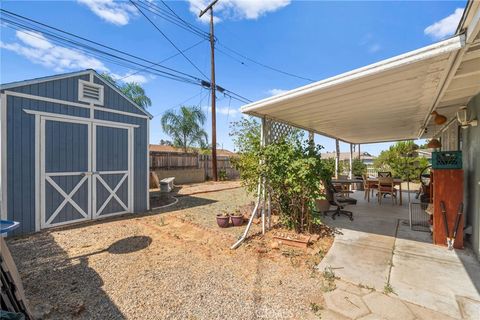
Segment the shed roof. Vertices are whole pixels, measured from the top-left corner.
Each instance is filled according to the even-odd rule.
[[[59,74],[51,76],[41,77],[32,79],[13,82],[10,83],[0,84],[0,90],[6,90],[17,87],[45,82],[67,78],[79,76],[92,73],[100,79],[102,79],[99,73],[92,69],[88,69],[80,71]],[[133,101],[123,93],[115,86],[107,81],[102,81],[107,85],[117,92],[120,95],[127,100],[146,115],[152,120],[153,117],[148,111],[141,107]]]

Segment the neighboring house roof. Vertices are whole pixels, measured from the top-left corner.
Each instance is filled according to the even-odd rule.
[[[367,152],[361,152],[360,159],[363,160],[373,160],[377,157],[371,155]],[[330,158],[335,158],[337,153],[333,152],[327,152],[325,153],[321,153],[321,158],[327,159]],[[342,161],[351,159],[350,158],[350,152],[340,152],[340,160]],[[358,158],[358,152],[354,152],[353,155],[353,159]]]
[[[0,84],[0,90],[7,90],[11,88],[28,85],[40,83],[49,81],[56,80],[73,77],[92,73],[100,79],[107,85],[117,92],[120,95],[127,100],[146,115],[151,119],[154,117],[151,114],[143,108],[138,105],[118,89],[118,88],[108,81],[104,80],[99,73],[92,69],[88,69],[80,71],[60,74],[51,76],[41,77],[32,79],[13,82],[4,84]]]
[[[431,159],[432,155],[432,151],[434,151],[434,149],[419,149],[415,152],[417,152],[419,157],[430,159]]]
[[[158,152],[179,153],[184,153],[184,151],[182,148],[178,148],[173,146],[163,145],[150,144],[149,148],[150,152]],[[233,156],[237,154],[233,152],[225,149],[217,149],[217,156]],[[192,151],[195,152],[199,150],[198,148],[192,148]]]

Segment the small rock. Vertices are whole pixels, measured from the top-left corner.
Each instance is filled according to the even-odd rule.
[[[265,248],[257,248],[257,253],[261,253],[262,254],[267,253],[267,249]]]
[[[270,247],[273,249],[274,249],[278,250],[280,247],[280,243],[279,245],[278,241],[273,241],[270,243]]]

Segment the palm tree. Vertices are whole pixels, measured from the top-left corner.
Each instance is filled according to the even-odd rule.
[[[120,90],[128,97],[134,102],[141,107],[145,109],[150,106],[152,104],[150,99],[147,95],[146,97],[145,91],[138,83],[134,82],[130,82],[120,86]]]
[[[184,152],[187,152],[188,148],[195,146],[199,146],[201,147],[206,145],[208,141],[208,135],[202,127],[206,120],[206,116],[200,107],[192,106],[182,106],[178,112],[174,111],[168,111],[164,113],[161,119],[161,123],[163,131],[173,138],[173,143],[175,146],[183,148]]]
[[[139,106],[145,109],[151,105],[151,99],[146,95],[145,91],[141,86],[141,85],[135,82],[130,82],[123,84],[119,84],[110,74],[106,73],[102,73],[101,76],[103,79],[112,84],[116,87],[124,94]]]

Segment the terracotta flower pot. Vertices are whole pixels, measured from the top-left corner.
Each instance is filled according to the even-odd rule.
[[[315,201],[315,206],[316,211],[320,212],[324,212],[329,210],[330,208],[330,204],[328,200],[322,199],[318,199],[316,200]]]
[[[231,220],[234,226],[242,226],[243,224],[243,219],[244,221],[243,215],[238,215],[240,216],[231,216]]]
[[[230,217],[228,216],[222,215],[220,214],[216,216],[216,220],[219,227],[224,228],[225,228],[229,227],[230,223]]]

